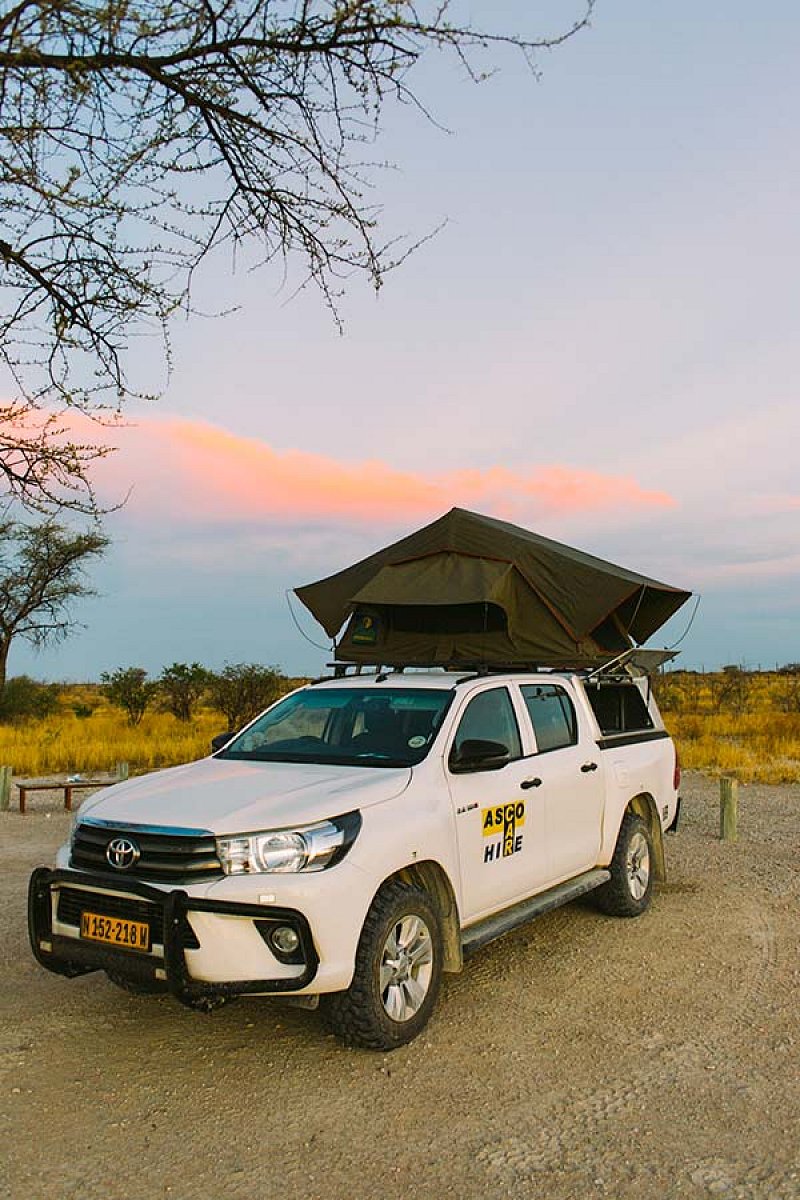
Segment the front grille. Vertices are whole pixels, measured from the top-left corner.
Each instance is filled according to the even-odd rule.
[[[80,928],[81,914],[85,911],[109,917],[146,922],[151,926],[151,943],[163,945],[164,932],[164,917],[162,905],[131,897],[126,897],[68,887],[61,887],[58,896],[57,917],[60,922]],[[187,919],[183,918],[179,932],[179,941],[186,950],[199,948],[199,942]]]
[[[120,874],[121,882],[123,876],[163,883],[190,883],[222,876],[223,872],[217,855],[215,838],[211,833],[197,834],[151,832],[146,829],[104,826],[83,822],[78,825],[74,834],[70,865],[75,868],[108,872],[113,870],[106,856],[108,845],[116,838],[122,837],[135,843],[141,853],[134,865]]]

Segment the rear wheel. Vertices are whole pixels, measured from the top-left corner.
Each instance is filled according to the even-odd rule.
[[[322,997],[323,1017],[328,1027],[347,1044],[382,1050],[391,1050],[412,1040],[426,1025],[435,1004],[441,979],[442,939],[439,916],[431,897],[421,888],[395,880],[381,888],[374,900],[365,920],[358,946],[353,980],[347,991]]]
[[[653,846],[649,829],[644,819],[632,812],[627,812],[622,821],[613,858],[609,867],[611,879],[592,893],[596,906],[609,915],[628,917],[638,916],[648,908],[652,897],[653,879]]]

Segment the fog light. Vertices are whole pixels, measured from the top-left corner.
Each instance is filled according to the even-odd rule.
[[[300,939],[296,930],[288,926],[279,926],[271,932],[270,939],[275,949],[280,953],[286,955],[293,954],[298,948],[300,944]]]

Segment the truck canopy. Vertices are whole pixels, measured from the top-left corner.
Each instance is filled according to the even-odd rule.
[[[336,656],[342,662],[417,665],[470,664],[568,666],[592,666],[648,639],[692,594],[638,574],[509,523],[455,507],[439,519],[332,576],[294,590],[296,594],[335,642]]]

